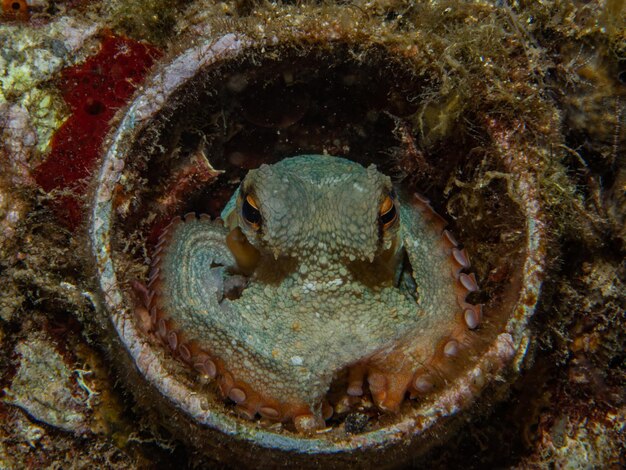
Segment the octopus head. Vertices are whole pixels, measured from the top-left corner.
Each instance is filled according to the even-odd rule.
[[[313,264],[330,265],[347,264],[353,262],[372,262],[378,257],[396,250],[399,233],[399,216],[398,203],[389,177],[382,174],[372,165],[367,168],[346,159],[312,154],[304,158],[286,159],[271,166],[265,165],[249,172],[221,215],[231,231],[229,245],[239,264],[251,267],[262,254],[270,254],[274,259],[287,258],[307,259]]]

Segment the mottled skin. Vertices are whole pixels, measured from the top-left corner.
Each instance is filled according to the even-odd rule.
[[[242,412],[252,418],[257,413],[276,420],[294,419],[299,430],[311,429],[322,425],[323,403],[331,383],[341,371],[348,370],[347,394],[362,395],[365,378],[375,402],[381,409],[396,410],[407,392],[426,393],[432,388],[439,362],[457,355],[480,320],[480,309],[465,303],[465,294],[477,288],[473,277],[458,273],[469,265],[465,252],[459,250],[440,219],[422,198],[396,197],[390,178],[375,170],[338,157],[309,155],[296,157],[250,171],[222,214],[223,221],[191,216],[167,229],[153,265],[148,304],[155,330],[177,354],[207,376],[216,376],[223,394],[235,401]]]

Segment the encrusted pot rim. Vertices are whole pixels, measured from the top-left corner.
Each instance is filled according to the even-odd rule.
[[[235,416],[206,408],[201,397],[184,383],[171,377],[164,364],[163,357],[150,348],[148,340],[143,336],[134,320],[132,308],[124,305],[124,297],[118,283],[111,248],[113,221],[116,215],[112,195],[122,175],[126,158],[130,152],[132,140],[176,91],[200,69],[235,58],[249,47],[259,45],[259,41],[250,39],[242,34],[228,33],[216,39],[209,39],[183,52],[153,77],[126,111],[110,140],[99,171],[91,212],[90,238],[105,309],[120,340],[138,370],[152,386],[169,399],[179,397],[174,405],[199,425],[205,426],[250,444],[278,451],[295,452],[302,454],[329,454],[385,448],[425,433],[441,420],[450,418],[473,402],[482,384],[511,370],[518,371],[531,339],[527,324],[534,312],[540,293],[544,268],[545,228],[534,174],[520,170],[515,149],[502,144],[496,147],[505,166],[518,175],[518,190],[525,196],[521,202],[526,221],[526,253],[517,305],[496,340],[483,352],[474,365],[451,385],[423,404],[403,413],[400,419],[391,425],[369,432],[330,439],[321,434],[311,437],[262,429],[252,422],[247,427]],[[266,39],[267,46],[278,45],[278,38]],[[338,35],[332,40],[339,42],[343,39]]]

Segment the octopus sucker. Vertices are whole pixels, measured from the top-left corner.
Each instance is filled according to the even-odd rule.
[[[294,30],[298,43],[234,33],[199,41],[175,58],[164,60],[127,110],[121,113],[107,146],[93,196],[91,235],[104,312],[119,349],[115,350],[140,405],[157,410],[176,435],[208,455],[237,461],[261,454],[266,467],[280,463],[283,455],[305,466],[312,453],[316,462],[340,463],[350,458],[371,463],[408,459],[440,441],[469,415],[487,408],[517,373],[531,334],[527,326],[538,298],[544,261],[544,220],[534,174],[527,170],[534,148],[512,139],[506,122],[474,119],[475,135],[441,145],[423,142],[413,120],[415,91],[440,84],[439,71],[411,54],[366,34],[355,41],[343,37],[340,26],[330,43],[316,27]],[[265,111],[245,109],[261,91],[280,93],[293,84],[291,95],[306,91],[305,107],[273,120],[259,115]],[[463,186],[445,188],[450,181],[478,178],[485,170],[516,174],[509,186],[476,184],[482,201],[455,213]],[[212,177],[192,179],[200,151]],[[423,171],[402,176],[399,167],[415,157]],[[490,159],[473,159],[475,148],[486,149]],[[497,262],[503,265],[499,279],[488,276]],[[394,133],[398,119],[405,123],[401,140]],[[245,86],[228,86],[235,77],[244,77]],[[148,253],[149,265],[137,253]],[[352,426],[356,414],[363,425]]]

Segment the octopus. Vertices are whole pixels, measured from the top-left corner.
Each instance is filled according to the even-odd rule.
[[[129,107],[117,115],[93,188],[89,232],[101,297],[96,314],[112,356],[140,407],[158,412],[157,421],[203,454],[227,463],[253,461],[271,469],[288,459],[296,465],[402,463],[438,444],[464,422],[499,401],[519,372],[530,342],[529,322],[539,299],[545,263],[545,215],[534,169],[541,153],[520,136],[521,125],[481,114],[473,117],[479,136],[424,145],[412,116],[418,111],[413,92],[439,78],[426,59],[381,41],[374,33],[355,42],[347,29],[330,41],[313,21],[310,29],[295,29],[278,41],[249,31],[213,35],[159,64]],[[448,218],[466,243],[462,247],[446,227]],[[467,248],[477,255],[472,274]]]
[[[360,8],[340,3],[266,4],[195,1],[158,13],[111,10],[105,3],[40,9],[49,2],[32,0],[0,3],[3,35],[21,37],[8,46],[8,59],[6,99],[29,119],[8,125],[4,148],[9,166],[0,210],[5,209],[2,275],[9,281],[9,308],[2,389],[16,391],[21,373],[51,348],[34,348],[27,358],[22,346],[52,339],[63,354],[60,380],[80,384],[85,373],[76,346],[98,340],[97,352],[106,352],[106,373],[123,389],[133,412],[129,439],[134,455],[138,429],[143,443],[161,438],[144,430],[166,428],[199,467],[198,456],[230,466],[344,468],[417,466],[428,461],[460,462],[474,454],[474,464],[503,463],[501,448],[518,460],[532,448],[538,462],[555,461],[554,448],[568,462],[593,460],[589,438],[603,437],[598,454],[607,455],[621,401],[610,398],[619,382],[619,336],[612,333],[615,322],[611,250],[620,249],[615,191],[621,178],[597,179],[612,172],[624,136],[619,37],[613,4],[509,6],[501,2],[393,4],[370,2]],[[8,177],[55,156],[43,151],[48,135],[64,122],[62,65],[85,70],[97,55],[103,25],[138,41],[154,39],[165,49],[144,83],[135,72],[112,79],[106,69],[91,71],[117,96],[117,81],[138,86],[132,102],[100,121],[104,146],[92,145],[93,165],[79,185],[43,196],[31,183]],[[89,221],[60,238],[48,204],[81,190],[80,203],[89,204]],[[79,322],[81,331],[42,339],[39,328],[66,316]],[[110,407],[106,392],[87,402],[86,418]],[[311,159],[327,161],[321,170],[324,186],[311,184]],[[102,436],[124,447],[117,422]],[[24,427],[19,420],[9,431],[18,448]],[[34,50],[50,55],[57,66],[41,71],[41,55]],[[543,400],[556,396],[562,406],[546,410]],[[67,448],[68,434],[46,449]],[[459,247],[436,210],[465,244]],[[349,191],[353,177],[366,192]],[[54,136],[77,142],[75,132]],[[31,399],[37,380],[23,389]],[[571,445],[561,446],[564,425]],[[18,146],[33,158],[19,159]],[[478,436],[480,451],[467,443]],[[186,453],[177,443],[176,461]],[[35,315],[14,315],[26,308]],[[51,402],[53,412],[64,404]]]
[[[465,297],[478,289],[475,275],[466,273],[470,265],[466,251],[460,248],[441,218],[421,195],[404,193],[373,165],[367,168],[344,158],[319,155],[301,155],[250,171],[217,220],[193,213],[175,219],[163,232],[153,255],[149,284],[137,286],[144,299],[137,308],[139,317],[149,318],[150,329],[180,359],[204,377],[216,380],[223,395],[236,404],[239,413],[251,419],[258,415],[273,421],[292,421],[301,433],[325,426],[323,421],[333,413],[326,396],[332,383],[342,376],[346,395],[358,397],[369,391],[377,408],[396,413],[406,396],[421,397],[446,381],[447,364],[471,352],[474,332],[481,322],[482,308],[467,302]]]

